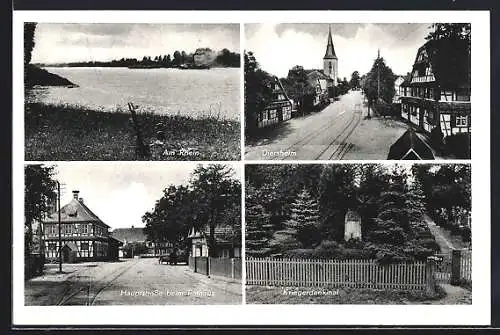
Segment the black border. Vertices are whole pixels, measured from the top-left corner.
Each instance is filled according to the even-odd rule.
[[[59,0],[14,0],[9,8],[11,16],[2,22],[8,26],[7,39],[9,48],[4,48],[8,53],[7,58],[9,66],[6,77],[12,79],[12,10],[490,10],[490,84],[491,146],[490,150],[491,186],[490,202],[491,206],[491,277],[492,326],[500,327],[500,262],[494,257],[500,254],[500,225],[500,195],[498,191],[500,185],[499,174],[498,146],[500,142],[500,121],[497,111],[500,101],[500,86],[498,82],[500,78],[500,6],[500,2],[493,0],[432,0],[404,1],[344,0],[328,1],[314,0],[276,3],[271,1],[259,2],[220,0],[215,1],[199,0],[170,1],[166,0],[143,0],[139,1],[111,0],[81,0],[77,1]],[[456,327],[449,325],[423,327],[401,326],[317,326],[313,325],[291,326],[257,326],[253,325],[233,326],[208,326],[204,325],[194,326],[179,325],[159,326],[122,326],[118,325],[72,326],[24,326],[12,324],[12,279],[10,285],[2,285],[2,289],[7,289],[11,299],[2,299],[9,304],[9,313],[0,313],[7,319],[8,333],[25,333],[29,332],[49,334],[56,332],[92,333],[98,330],[116,331],[122,334],[132,334],[146,330],[153,333],[165,334],[165,330],[172,334],[177,333],[182,334],[188,331],[241,332],[271,330],[291,334],[299,332],[321,331],[334,329],[347,331],[355,329],[360,332],[375,331],[406,331],[413,329],[430,333],[439,332],[450,334],[475,333],[474,327]],[[6,208],[1,212],[6,213],[7,223],[12,221],[12,97],[4,107],[3,130],[1,134],[5,150],[2,150],[4,161],[3,167],[5,173],[1,181],[9,195],[8,199],[2,196],[2,204]],[[12,278],[12,238],[10,225],[2,245],[5,249],[2,254],[7,256],[10,265],[7,269],[8,278]],[[13,87],[7,82],[7,94],[11,93]],[[491,327],[478,327],[483,330],[491,329]]]

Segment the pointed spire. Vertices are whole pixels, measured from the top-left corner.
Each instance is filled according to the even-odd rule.
[[[378,52],[377,59],[381,58],[380,57],[380,48],[378,48]]]
[[[333,44],[331,31],[331,27],[329,25],[329,30],[327,46],[326,51],[324,58],[325,59],[337,59],[334,48]]]

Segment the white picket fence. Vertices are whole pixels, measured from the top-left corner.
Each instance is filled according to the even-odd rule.
[[[246,284],[251,285],[284,286],[317,286],[363,288],[418,290],[424,290],[433,283],[429,279],[432,274],[425,262],[406,263],[381,265],[374,260],[332,260],[310,259],[262,258],[247,258],[245,262],[246,266]]]

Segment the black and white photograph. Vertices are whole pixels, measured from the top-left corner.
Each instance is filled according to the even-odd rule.
[[[471,185],[471,169],[469,164],[404,164],[400,163],[366,164],[305,164],[247,165],[245,169],[245,229],[246,303],[251,304],[349,304],[398,305],[403,304],[472,305]]]
[[[172,163],[131,165],[114,163],[99,164],[93,163],[78,164],[72,163],[25,165],[25,306],[165,305],[218,305],[242,303],[242,260],[241,189],[239,165],[234,165],[184,163]]]
[[[426,160],[471,159],[471,23],[424,23],[319,23],[245,24],[245,109],[245,159],[252,160]]]
[[[164,160],[187,161],[202,160],[211,161],[239,160],[241,155],[240,89],[240,24],[157,24],[135,23],[46,23],[24,22],[25,159],[29,161],[62,160]]]

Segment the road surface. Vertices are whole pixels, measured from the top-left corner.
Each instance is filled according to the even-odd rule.
[[[245,159],[252,160],[353,160],[361,159],[386,160],[391,146],[409,127],[404,122],[390,118],[376,117],[366,118],[368,111],[360,91],[351,91],[321,111],[302,117],[298,117],[285,122],[275,128],[268,128],[263,138],[256,141],[250,141],[245,148]]]
[[[363,99],[360,91],[353,91],[341,97],[338,101],[329,105],[322,111],[305,117],[292,119],[286,123],[286,129],[274,139],[266,139],[251,147],[246,148],[246,159],[281,160],[295,160],[299,159],[306,160],[332,160],[341,159],[349,151],[351,146],[349,138],[359,124],[362,118],[366,113],[366,109],[363,105]]]
[[[102,262],[75,264],[64,264],[62,269],[68,273],[60,276],[50,269],[46,275],[27,281],[25,287],[25,305],[161,305],[180,304],[184,305],[199,304],[242,304],[242,284],[219,278],[212,278],[192,272],[187,265],[176,265],[158,264],[157,258],[142,258],[140,259],[131,259],[118,262]]]

